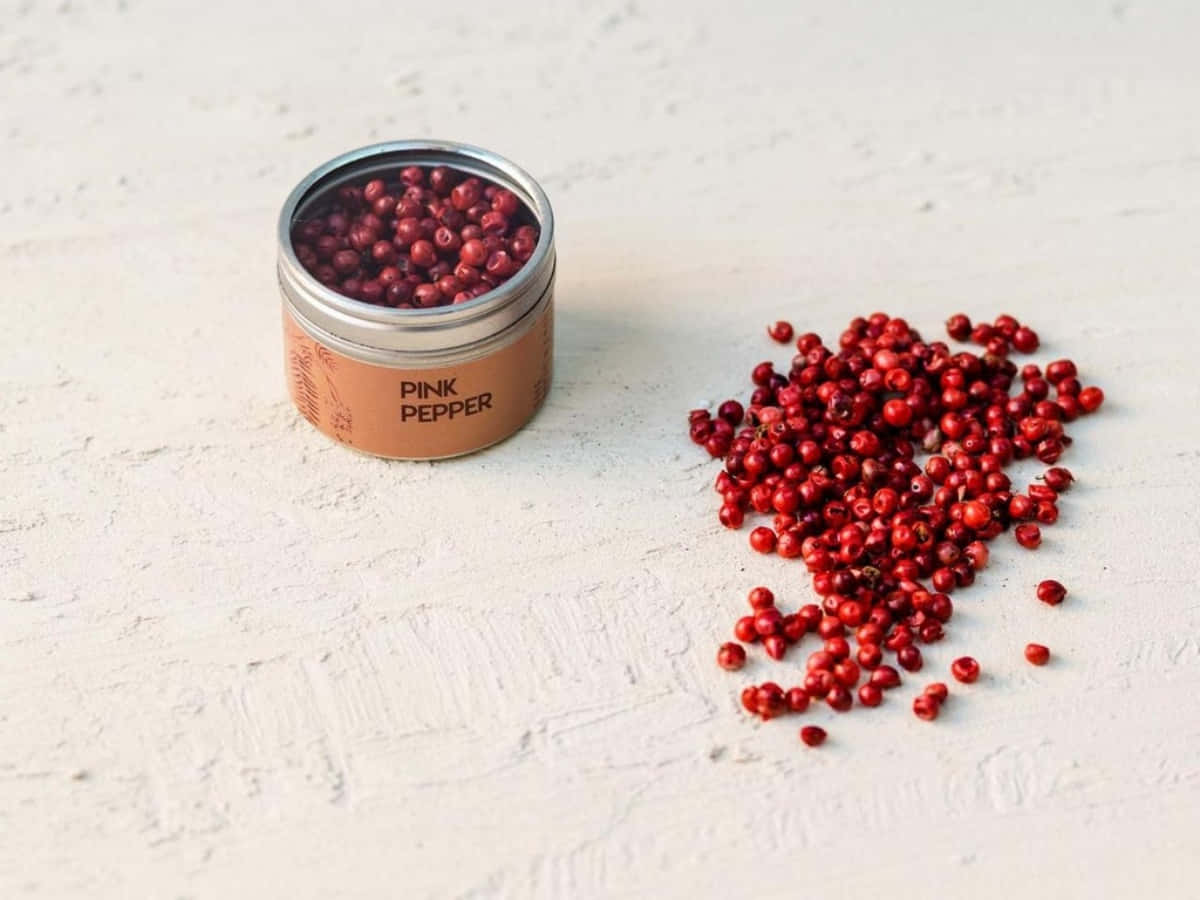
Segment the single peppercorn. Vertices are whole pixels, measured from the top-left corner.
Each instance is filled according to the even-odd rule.
[[[933,697],[922,694],[914,699],[912,708],[915,715],[919,718],[927,721],[931,721],[937,718],[940,710],[940,705]]]
[[[782,633],[783,617],[779,610],[773,607],[767,607],[756,612],[753,617],[754,627],[757,634],[764,637],[773,634]]]
[[[862,705],[869,707],[874,707],[879,706],[883,698],[883,694],[882,689],[877,685],[869,682],[862,685],[858,690],[859,700]]]
[[[911,644],[900,648],[897,652],[897,661],[901,667],[907,671],[912,672],[919,671],[923,665],[923,659],[920,649]]]
[[[824,698],[836,683],[832,673],[823,669],[815,669],[806,673],[803,684],[804,689],[811,697]]]
[[[846,659],[835,664],[833,671],[834,677],[839,683],[848,688],[852,688],[856,686],[861,676],[861,670],[857,663]]]
[[[826,694],[825,699],[827,704],[833,709],[838,712],[846,712],[853,706],[853,696],[848,688],[839,683],[834,683],[830,688]]]
[[[1027,549],[1035,549],[1041,544],[1041,535],[1040,528],[1036,525],[1030,523],[1026,523],[1018,526],[1015,530],[1014,534],[1018,544]]]
[[[980,665],[973,657],[965,656],[954,660],[951,665],[951,672],[954,678],[960,682],[965,683],[973,683],[978,679],[980,672]]]
[[[988,526],[992,518],[991,511],[987,505],[979,501],[970,501],[964,505],[962,516],[963,523],[977,532]]]
[[[731,671],[741,670],[746,661],[746,653],[744,647],[740,644],[728,642],[721,645],[718,651],[717,660],[721,668]]]
[[[763,638],[763,646],[766,653],[770,658],[777,661],[782,660],[786,653],[789,645],[786,637],[782,634],[771,634]]]
[[[736,427],[742,423],[744,416],[744,409],[741,403],[736,400],[731,399],[725,401],[719,406],[717,415],[722,420],[726,422],[731,426]]]
[[[1054,361],[1047,365],[1046,370],[1046,380],[1052,384],[1056,384],[1061,381],[1067,378],[1074,377],[1078,374],[1076,366],[1073,361],[1064,359]]]
[[[1098,387],[1090,386],[1082,389],[1077,396],[1077,401],[1082,412],[1089,413],[1096,411],[1104,402],[1104,393],[1102,389]]]
[[[1066,588],[1059,582],[1055,580],[1049,579],[1039,583],[1036,593],[1039,600],[1049,605],[1057,605],[1061,603],[1067,594]]]
[[[791,341],[794,333],[792,325],[786,321],[781,320],[775,322],[768,326],[767,330],[770,338],[778,343],[785,344]]]
[[[872,673],[868,682],[884,689],[888,689],[899,686],[901,679],[897,670],[893,667],[889,665],[879,665]]]
[[[1068,490],[1074,480],[1074,476],[1068,469],[1061,467],[1052,467],[1046,471],[1043,477],[1045,481],[1046,486],[1057,492],[1064,492]]]
[[[785,699],[789,710],[794,713],[800,713],[805,711],[808,707],[810,703],[810,697],[802,687],[792,687],[785,693]]]
[[[951,316],[945,323],[947,332],[950,337],[959,341],[966,341],[971,334],[972,330],[972,324],[969,318],[964,314],[959,313]]]
[[[825,742],[827,735],[825,730],[819,726],[811,725],[801,727],[799,734],[803,743],[810,747],[815,747],[819,746]]]
[[[762,586],[758,586],[751,589],[748,595],[748,602],[751,608],[757,611],[774,607],[775,605],[775,597],[773,593],[769,588]]]
[[[740,528],[744,522],[744,511],[738,506],[726,504],[720,508],[718,515],[719,521],[727,528],[735,530]]]
[[[734,627],[733,632],[736,639],[744,643],[751,643],[758,640],[759,636],[755,624],[755,616],[745,616],[738,619]]]
[[[768,720],[784,713],[787,709],[785,694],[778,684],[771,682],[766,682],[758,687],[755,699],[756,711],[762,719]]]
[[[772,552],[775,548],[777,541],[775,533],[769,528],[763,526],[759,526],[752,530],[749,537],[751,547],[758,552],[766,554]]]
[[[1013,334],[1011,339],[1013,347],[1020,352],[1025,354],[1034,353],[1038,348],[1040,343],[1039,338],[1036,332],[1026,326],[1020,326]]]
[[[1044,666],[1049,660],[1050,656],[1050,652],[1049,648],[1043,645],[1035,643],[1030,643],[1025,646],[1024,654],[1027,661],[1036,666]]]

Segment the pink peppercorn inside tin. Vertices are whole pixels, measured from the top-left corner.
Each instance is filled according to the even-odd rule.
[[[554,222],[549,200],[534,179],[516,165],[489,151],[450,141],[397,141],[349,151],[312,171],[288,196],[278,220],[278,274],[283,303],[285,371],[291,397],[300,413],[322,433],[361,452],[396,459],[434,459],[468,454],[508,437],[529,421],[543,403],[551,383],[553,346]]]

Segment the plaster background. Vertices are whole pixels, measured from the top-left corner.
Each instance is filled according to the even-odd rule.
[[[918,884],[939,896],[1194,896],[1200,819],[1200,605],[1196,592],[1200,183],[1200,7],[1187,1],[887,4],[643,2],[464,4],[3,1],[0,20],[0,686],[0,895],[7,897],[829,897],[892,894]],[[851,316],[878,308],[901,314],[932,335],[951,311],[1027,318],[1043,336],[1041,362],[1069,352],[1109,396],[1102,414],[1077,423],[1065,462],[1081,479],[1035,555],[1002,538],[977,586],[958,595],[949,638],[929,651],[922,684],[964,651],[979,657],[988,676],[957,695],[933,727],[910,715],[907,689],[873,713],[809,715],[832,731],[819,753],[799,746],[793,722],[756,725],[737,710],[738,686],[780,671],[759,661],[731,677],[711,661],[748,587],[765,581],[790,605],[808,601],[807,578],[780,559],[757,558],[716,523],[711,463],[685,439],[686,409],[743,391],[755,361],[786,357],[761,330],[778,316],[832,338]],[[480,456],[437,464],[393,464],[349,454],[310,429],[285,399],[273,264],[276,209],[310,167],[356,144],[421,134],[469,140],[514,158],[543,181],[559,218],[557,381],[544,410],[520,435]],[[1050,575],[1069,584],[1070,601],[1052,610],[1032,600],[1033,584]],[[1054,648],[1054,665],[1035,671],[1020,653],[1035,638]]]

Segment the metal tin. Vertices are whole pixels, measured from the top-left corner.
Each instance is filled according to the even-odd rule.
[[[481,148],[445,141],[399,141],[373,145],[345,153],[317,168],[300,182],[285,201],[278,221],[278,275],[283,301],[286,368],[290,393],[300,412],[322,432],[358,450],[389,458],[428,459],[467,454],[509,436],[533,417],[548,391],[551,375],[555,262],[553,213],[545,193],[529,174],[504,158]],[[513,191],[537,220],[541,236],[532,256],[512,278],[488,293],[466,303],[426,309],[403,310],[365,303],[340,294],[320,283],[299,263],[291,243],[292,226],[318,207],[343,184],[393,175],[406,165],[445,166],[485,179]]]

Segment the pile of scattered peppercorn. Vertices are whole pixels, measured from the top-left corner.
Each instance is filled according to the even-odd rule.
[[[808,656],[803,684],[787,689],[771,681],[743,689],[742,706],[764,719],[805,711],[814,698],[841,712],[852,708],[855,688],[860,705],[879,706],[885,691],[902,683],[898,669],[883,662],[885,651],[893,653],[899,668],[914,674],[924,666],[920,646],[941,640],[954,609],[949,593],[970,585],[989,560],[988,542],[1012,526],[1019,545],[1032,550],[1041,543],[1040,526],[1058,521],[1058,497],[1074,480],[1069,470],[1053,465],[1072,442],[1063,425],[1099,408],[1105,396],[1099,387],[1084,387],[1071,360],[1019,367],[1008,358],[1011,352],[1031,353],[1039,347],[1039,335],[1007,314],[979,326],[960,313],[946,322],[950,337],[982,346],[983,353],[954,352],[942,341],[927,342],[904,320],[879,313],[852,321],[833,350],[812,333],[800,335],[787,373],[764,361],[752,370],[755,388],[746,407],[736,400],[689,414],[690,438],[725,463],[714,484],[721,499],[718,520],[729,529],[740,529],[748,512],[774,517],[749,531],[752,549],[804,562],[821,600],[784,615],[767,587],[755,587],[748,597],[751,612],[734,623],[734,641],[720,646],[717,663],[727,670],[739,670],[746,662],[746,644],[761,643],[767,656],[779,661],[811,631],[824,643]],[[1003,470],[1013,461],[1033,457],[1050,467],[1038,482],[1018,492]],[[932,721],[950,693],[945,683],[935,681],[913,700],[914,714]],[[972,657],[960,657],[950,667],[956,681],[976,682],[982,666]],[[1060,604],[1068,592],[1058,581],[1040,582],[1036,597],[1050,605]],[[1031,643],[1023,651],[1030,664],[1045,665],[1051,653],[1044,645]],[[791,342],[793,327],[783,320],[767,327],[772,340]],[[825,731],[808,725],[800,736],[811,747],[825,741]]]
[[[514,276],[531,257],[538,243],[539,231],[534,218],[514,192],[444,166],[428,169],[410,165],[396,173],[396,179],[373,179],[362,185],[346,184],[337,189],[329,206],[294,224],[292,231],[293,248],[300,263],[322,283],[345,296],[373,304],[406,309],[434,307],[476,299]]]

